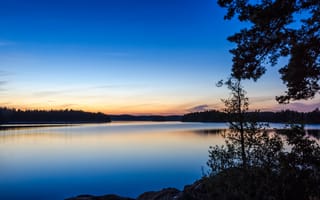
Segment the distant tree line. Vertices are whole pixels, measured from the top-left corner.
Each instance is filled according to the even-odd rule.
[[[98,122],[109,122],[111,121],[109,116],[100,112],[96,113],[86,112],[78,110],[67,109],[63,110],[48,110],[50,111],[42,110],[25,110],[5,108],[0,108],[0,123],[75,123]]]
[[[249,112],[245,114],[250,118],[254,118],[257,121],[261,122],[280,123],[306,123],[313,124],[311,123],[320,124],[320,111],[317,107],[314,111],[306,113],[288,110],[281,111],[277,112]],[[209,110],[211,111],[198,112],[190,113],[183,115],[182,120],[184,122],[227,122],[228,118],[227,114],[223,112],[215,110]]]
[[[154,115],[145,115],[141,116],[129,115],[109,115],[112,121],[181,121],[182,117],[183,116],[175,115],[166,116]]]

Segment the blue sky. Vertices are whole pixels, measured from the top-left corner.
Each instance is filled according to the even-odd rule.
[[[48,1],[2,0],[0,4],[0,79],[0,106],[15,107],[26,109],[62,109],[69,108],[110,113],[152,114],[179,114],[194,110],[223,107],[219,99],[228,97],[228,91],[224,88],[215,88],[215,82],[229,76],[231,67],[231,56],[228,51],[233,46],[225,39],[243,26],[235,21],[223,21],[225,11],[217,6],[215,0],[99,0],[64,0]],[[303,110],[312,110],[319,105],[319,98],[309,101],[298,102],[287,106],[276,105],[274,95],[280,95],[285,89],[282,85],[276,68],[270,70],[258,83],[246,82],[245,85],[252,100],[252,107],[266,110],[283,109],[287,107]]]

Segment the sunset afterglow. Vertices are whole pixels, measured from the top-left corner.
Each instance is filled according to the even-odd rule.
[[[205,0],[200,2],[175,0],[171,1],[122,0],[116,1],[70,1],[0,1],[0,8],[0,107],[27,109],[77,109],[96,112],[100,111],[109,114],[183,114],[188,112],[223,108],[220,98],[228,98],[227,88],[216,88],[215,83],[229,76],[232,62],[229,50],[233,46],[225,38],[242,28],[237,21],[223,21],[224,11],[217,6],[215,1]],[[275,99],[275,95],[281,95],[285,89],[279,77],[278,68],[274,67],[268,70],[266,75],[256,83],[250,81],[244,82],[252,103],[251,108],[265,110],[279,110],[290,108],[301,111],[310,111],[320,106],[319,94],[314,100],[296,102],[290,105],[278,105]]]

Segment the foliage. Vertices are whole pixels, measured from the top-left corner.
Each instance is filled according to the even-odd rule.
[[[289,110],[284,110],[276,112],[265,112],[267,111],[261,112],[253,112],[249,111],[245,113],[248,119],[253,118],[257,121],[263,122],[284,123],[293,123],[320,124],[320,112],[318,108],[313,111],[309,112],[300,112]],[[225,112],[214,110],[199,112],[189,113],[182,116],[182,121],[189,122],[228,122],[227,116]]]
[[[280,57],[288,57],[288,62],[279,69],[283,82],[287,85],[287,90],[284,95],[276,98],[281,103],[287,103],[291,100],[306,99],[314,97],[316,93],[320,91],[320,5],[318,0],[264,0],[260,1],[238,0],[217,0],[220,6],[227,8],[226,20],[237,16],[240,21],[251,25],[250,28],[246,28],[228,38],[232,42],[236,43],[237,47],[231,50],[233,57],[232,78],[225,83],[231,91],[230,99],[222,100],[225,104],[230,126],[230,133],[224,135],[226,142],[225,146],[210,147],[208,165],[211,170],[206,180],[210,197],[207,199],[243,199],[247,200],[264,199],[320,199],[320,147],[318,143],[307,136],[303,126],[294,124],[281,131],[271,133],[267,131],[265,124],[258,123],[256,118],[251,118],[247,115],[249,102],[245,92],[239,81],[243,79],[251,79],[256,80],[264,74],[268,65],[275,66]],[[315,117],[320,110],[315,110],[310,116]],[[299,23],[293,24],[296,18],[302,19]]]
[[[284,95],[277,97],[277,100],[281,103],[287,103],[291,100],[306,99],[314,97],[316,93],[320,91],[320,87],[319,83],[320,77],[320,5],[318,0],[264,0],[260,1],[238,0],[218,0],[218,4],[222,7],[227,8],[227,13],[224,19],[231,19],[237,15],[239,21],[250,23],[250,28],[245,28],[227,39],[230,41],[236,43],[237,47],[230,51],[233,55],[233,61],[232,76],[241,79],[251,79],[256,80],[264,74],[268,65],[272,66],[276,65],[280,57],[285,57],[288,61],[280,69],[281,78],[288,88]]]
[[[251,200],[260,199],[301,199],[320,198],[320,148],[319,144],[307,137],[303,126],[293,125],[277,133],[268,131],[267,124],[259,123],[253,119],[248,118],[247,112],[249,103],[244,90],[238,80],[230,80],[225,83],[231,91],[231,98],[224,100],[226,107],[225,111],[230,113],[230,132],[224,133],[226,143],[225,146],[220,146],[210,147],[208,165],[211,170],[206,183],[209,193],[209,199],[236,199]]]
[[[197,112],[189,113],[182,116],[182,121],[185,122],[226,122],[226,114],[223,112],[222,112],[215,110],[207,110],[209,111]]]
[[[258,166],[267,164],[270,165],[273,163],[269,160],[272,160],[282,148],[282,142],[278,136],[268,134],[265,128],[267,128],[269,124],[257,122],[254,117],[247,115],[249,103],[249,100],[246,96],[246,92],[241,85],[240,81],[235,79],[230,79],[224,83],[231,90],[230,98],[222,100],[224,102],[225,106],[224,112],[227,113],[229,126],[230,131],[223,134],[226,141],[226,146],[220,147],[218,146],[210,147],[210,157],[208,164],[214,175],[222,170],[235,167],[240,167],[241,164],[244,169],[251,166]]]
[[[247,134],[246,133],[245,127],[248,126],[245,119],[245,112],[247,112],[249,103],[245,91],[241,85],[240,80],[229,79],[225,84],[231,92],[231,97],[228,99],[222,100],[226,106],[225,111],[229,117],[229,122],[230,126],[229,127],[231,132],[227,138],[232,141],[233,145],[239,146],[241,150],[239,151],[241,155],[241,159],[243,167],[247,167],[247,156],[245,146],[246,148],[245,142]]]
[[[239,155],[241,150],[236,145],[229,143],[224,147],[215,146],[210,148],[210,157],[208,162],[211,172],[208,178],[208,187],[211,194],[215,199],[310,199],[320,199],[320,147],[316,142],[305,136],[304,129],[298,126],[294,126],[284,131],[288,135],[284,140],[284,144],[289,146],[292,150],[288,151],[282,148],[283,144],[279,136],[261,133],[256,147],[252,147],[252,151],[247,154],[248,164],[248,168],[243,168],[239,161],[240,157]]]
[[[304,127],[301,125],[289,125],[291,126],[287,129],[278,132],[286,135],[286,139],[287,145],[291,146],[291,150],[287,152],[282,152],[280,159],[281,166],[278,170],[280,179],[280,181],[288,184],[285,188],[284,192],[286,196],[291,195],[292,198],[302,199],[306,199],[311,196],[312,197],[317,197],[319,200],[320,194],[320,146],[315,140],[311,140],[305,133]]]

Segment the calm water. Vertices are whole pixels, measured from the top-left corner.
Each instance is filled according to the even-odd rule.
[[[218,134],[208,134],[207,130],[225,128],[225,124],[207,123],[187,123],[171,122],[167,123],[139,122],[119,122],[117,123],[81,125],[9,129],[0,131],[0,199],[60,199],[86,193],[100,195],[98,194],[114,193],[126,196],[135,197],[144,191],[161,189],[165,187],[176,187],[182,189],[185,184],[189,184],[202,176],[202,167],[205,167],[208,156],[208,146],[224,142]]]
[[[40,127],[21,128],[0,130],[0,199],[43,199],[47,200],[54,199],[62,199],[81,194],[92,194],[99,195],[109,193],[113,193],[125,196],[135,197],[145,191],[159,190],[165,187],[175,187],[181,190],[185,184],[189,184],[202,177],[202,168],[205,168],[208,157],[208,146],[218,144],[223,144],[223,140],[219,134],[215,134],[214,130],[227,128],[224,123],[191,123],[169,122],[115,122],[117,123]],[[312,129],[320,129],[320,125],[313,125]]]

